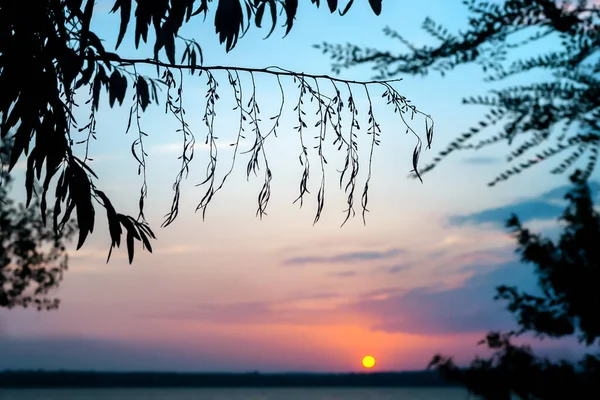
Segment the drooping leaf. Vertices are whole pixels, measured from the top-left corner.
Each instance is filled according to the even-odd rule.
[[[132,0],[116,0],[114,5],[111,11],[113,13],[119,9],[121,10],[120,17],[120,25],[118,37],[115,49],[118,49],[122,41],[127,30],[127,27],[130,19],[131,13],[131,8]]]
[[[77,218],[77,223],[79,231],[79,236],[76,249],[80,249],[83,245],[89,233],[93,231],[95,219],[95,211],[91,201],[91,184],[87,175],[82,167],[73,159],[69,163],[69,168],[71,175],[69,182],[69,191],[71,195],[72,203],[71,208],[75,206]]]
[[[87,66],[82,72],[81,70],[81,75],[80,79],[76,82],[75,87],[75,89],[77,89],[84,85],[87,85],[90,81],[92,76],[95,69],[95,63],[93,59],[94,58],[88,57],[86,58]]]
[[[373,11],[376,15],[380,15],[382,10],[382,0],[369,0],[369,2]]]
[[[100,66],[96,75],[94,79],[92,88],[93,96],[93,108],[97,111],[99,106],[100,92],[102,87],[106,80],[106,74],[104,69]]]
[[[126,236],[126,240],[129,264],[131,264],[133,260],[134,256],[134,239],[133,234],[132,232],[128,230]]]
[[[121,225],[116,212],[112,204],[108,198],[103,192],[99,190],[95,190],[96,195],[98,195],[103,200],[103,205],[106,210],[110,234],[112,242],[111,247],[119,247],[122,232]]]
[[[109,103],[110,107],[113,107],[116,99],[117,99],[117,94],[119,90],[120,76],[119,72],[117,70],[113,70],[113,72],[110,77],[109,84],[108,89],[109,87]]]
[[[166,32],[163,36],[163,41],[168,60],[171,64],[175,64],[176,63],[175,58],[175,36],[171,34],[166,34]]]
[[[150,102],[148,86],[144,78],[139,75],[136,84],[136,92],[138,101],[144,112]]]
[[[244,25],[244,20],[243,11],[239,0],[219,0],[215,16],[215,31],[219,36],[219,43],[225,43],[227,52],[231,51],[235,46]]]
[[[418,163],[421,151],[422,146],[422,142],[420,138],[417,138],[418,142],[414,149],[413,154],[412,161],[413,167],[413,171],[421,182],[422,183],[424,182],[423,181],[419,173],[418,168]]]
[[[346,6],[343,11],[340,12],[340,15],[344,15],[348,12],[354,1],[355,0],[348,0],[348,2]]]
[[[260,28],[261,26],[262,20],[266,6],[266,3],[262,2],[258,7],[256,11],[255,18],[255,22],[256,26]]]
[[[289,0],[285,2],[285,10],[287,19],[286,22],[286,35],[291,31],[297,11],[298,5],[298,0]]]
[[[335,11],[337,8],[338,0],[327,0],[328,5],[331,13],[335,12]]]
[[[267,38],[272,34],[276,26],[277,18],[277,8],[276,1],[274,0],[269,0],[270,9],[272,20],[272,25],[270,30],[267,36]]]

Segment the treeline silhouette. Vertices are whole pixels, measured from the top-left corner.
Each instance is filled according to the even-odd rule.
[[[0,373],[0,388],[84,388],[88,387],[101,388],[130,387],[367,387],[428,387],[457,386],[444,381],[436,372],[428,371],[370,373],[260,373],[256,372],[246,373],[180,373],[158,372],[130,372],[56,371],[6,371]]]

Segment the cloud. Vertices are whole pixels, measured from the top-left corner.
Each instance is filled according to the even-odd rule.
[[[157,246],[154,253],[156,256],[161,255],[168,255],[183,254],[200,252],[203,250],[201,246],[195,245],[171,245],[163,247]]]
[[[389,273],[394,274],[399,272],[404,271],[410,268],[410,266],[406,265],[395,265],[386,268],[386,272]]]
[[[470,269],[477,268],[483,264],[490,265],[504,263],[513,258],[510,254],[514,248],[514,243],[509,247],[495,250],[475,251],[462,254],[454,258],[454,263],[465,265]]]
[[[517,215],[522,222],[538,219],[556,219],[562,212],[564,207],[557,206],[543,201],[524,201],[505,206],[489,209],[463,216],[452,216],[449,221],[451,225],[459,226],[466,224],[486,224],[490,223],[496,225],[503,226],[513,213]]]
[[[82,248],[78,250],[70,251],[69,256],[70,259],[81,259],[88,258],[106,260],[109,251],[108,248],[99,248],[91,246],[85,246],[88,248]],[[111,259],[124,259],[127,257],[125,252],[119,251],[113,251],[111,255]]]
[[[441,290],[437,287],[423,287],[412,289],[384,288],[367,292],[352,299],[336,298],[311,301],[293,300],[241,302],[227,304],[209,303],[200,304],[191,309],[166,314],[138,315],[147,318],[181,319],[194,320],[223,325],[279,325],[302,326],[366,325],[374,331],[422,335],[444,335],[482,333],[497,329],[508,330],[516,327],[513,317],[505,308],[505,303],[493,300],[495,289],[499,284],[518,285],[521,289],[536,293],[536,281],[531,269],[517,263],[506,263],[495,267],[480,267],[459,287]]]
[[[329,256],[311,256],[295,257],[284,260],[284,264],[293,265],[336,263],[352,263],[388,259],[392,258],[404,252],[403,250],[396,248],[383,251],[364,251],[341,253]]]
[[[194,309],[190,309],[179,312],[170,312],[166,314],[153,314],[137,315],[138,317],[183,320],[192,320],[221,325],[281,325],[304,326],[324,326],[347,325],[358,321],[347,311],[338,309],[335,304],[327,306],[327,302],[319,301],[306,302],[307,301],[261,301],[239,302],[226,304],[212,303],[199,304]]]
[[[245,301],[226,303],[209,302],[201,303],[196,303],[193,307],[176,312],[170,311],[166,313],[160,312],[138,313],[136,317],[155,319],[194,320],[225,325],[296,325],[300,326],[329,325],[338,325],[348,323],[348,312],[336,309],[342,300],[339,294],[331,292],[317,292],[305,294],[295,294],[283,299],[268,301]]]
[[[358,273],[356,271],[348,270],[346,271],[334,272],[330,274],[331,276],[344,278],[357,276]]]
[[[379,266],[373,269],[368,271],[364,271],[361,275],[370,274],[387,274],[394,275],[399,273],[405,271],[409,270],[414,265],[410,264],[394,264],[396,265],[383,266]],[[354,277],[360,275],[359,271],[349,270],[343,270],[345,271],[333,272],[328,275],[335,277],[345,278]]]
[[[406,292],[406,290],[393,287],[389,287],[387,288],[383,288],[370,291],[359,295],[359,299],[363,300],[379,298],[385,298],[389,297],[393,295],[398,295]]]
[[[188,372],[244,372],[257,370],[262,371],[288,371],[295,367],[301,370],[315,370],[314,360],[318,358],[320,349],[301,344],[293,348],[277,340],[263,340],[240,333],[228,333],[217,336],[200,334],[193,340],[186,340],[181,342],[165,340],[148,342],[134,340],[67,337],[8,338],[0,341],[0,370],[67,370],[135,372],[155,371]],[[335,359],[331,359],[316,365],[316,369],[336,369]],[[266,333],[267,338],[274,336]]]
[[[571,189],[571,186],[562,186],[542,194],[538,197],[516,201],[505,206],[487,209],[467,215],[457,216],[453,216],[449,218],[449,224],[456,226],[471,224],[477,225],[484,224],[493,224],[499,226],[503,226],[513,213],[517,215],[522,222],[537,220],[555,220],[562,215],[566,205],[564,198],[565,194]],[[600,183],[593,181],[588,184],[593,196],[597,197],[600,190]]]
[[[157,145],[150,147],[148,151],[150,155],[169,154],[179,154],[183,152],[183,144],[182,140],[177,142],[170,142]],[[235,144],[235,140],[230,141],[218,141],[215,143],[215,147],[222,150],[229,149],[233,149]],[[203,142],[196,142],[193,147],[195,151],[206,151],[210,149],[210,145]],[[240,139],[239,146],[241,147],[252,144],[250,140],[246,139]]]
[[[371,296],[344,307],[348,311],[368,316],[373,322],[372,329],[388,332],[399,332],[413,334],[439,335],[483,332],[495,329],[510,329],[515,326],[512,315],[504,310],[505,304],[493,300],[495,289],[499,284],[518,285],[521,289],[536,292],[536,281],[531,269],[517,263],[505,263],[497,267],[482,267],[458,288],[440,290],[434,287],[418,288],[401,292],[387,291],[378,296],[375,292]]]
[[[357,325],[366,326],[374,331],[422,335],[444,335],[482,333],[496,329],[510,329],[515,327],[513,316],[505,309],[506,303],[493,300],[496,287],[501,284],[514,285],[533,294],[537,294],[536,279],[532,268],[514,261],[514,257],[509,257],[512,251],[506,248],[504,260],[511,260],[500,263],[500,250],[494,250],[487,256],[480,252],[469,254],[467,258],[473,262],[460,272],[467,277],[461,285],[448,288],[433,285],[409,289],[390,286],[362,293],[352,297],[327,292],[293,296],[279,300],[224,303],[202,303],[183,311],[140,316],[147,318],[176,319],[194,320],[221,325],[265,325],[312,326]],[[344,276],[355,276],[350,269],[337,274]],[[399,270],[406,266],[400,265]]]
[[[372,272],[376,273],[391,274],[396,274],[405,271],[409,270],[413,265],[409,264],[395,264],[397,265],[385,266],[381,266],[377,268]]]
[[[470,157],[462,159],[463,163],[470,164],[482,165],[483,164],[493,164],[497,163],[501,161],[501,159],[497,157]]]
[[[541,195],[540,197],[546,200],[564,200],[566,194],[571,188],[571,186],[562,186],[551,190]],[[600,183],[596,181],[592,181],[588,183],[592,196],[593,197],[597,197],[600,193]]]
[[[52,370],[63,369],[86,370],[109,370],[114,371],[135,370],[142,371],[162,369],[167,370],[192,370],[199,365],[198,360],[208,359],[211,354],[207,352],[195,351],[195,355],[168,345],[137,344],[130,341],[121,341],[105,339],[95,339],[71,337],[72,338],[4,338],[0,343],[0,352],[4,355],[0,359],[0,370],[9,369],[17,370],[22,369],[43,369]],[[209,369],[210,365],[205,365],[203,369]]]

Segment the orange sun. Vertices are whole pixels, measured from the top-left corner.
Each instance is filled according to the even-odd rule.
[[[362,362],[363,367],[367,368],[368,369],[373,368],[375,364],[375,360],[373,356],[366,355],[368,356],[363,357]]]

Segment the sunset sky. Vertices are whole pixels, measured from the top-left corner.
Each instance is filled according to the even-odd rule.
[[[170,227],[159,228],[171,204],[173,182],[178,171],[181,136],[173,117],[164,114],[164,104],[147,109],[140,122],[147,137],[149,194],[146,215],[158,238],[151,255],[137,247],[133,264],[129,266],[125,249],[114,251],[110,263],[105,262],[110,242],[102,208],[97,207],[97,228],[80,251],[71,250],[69,269],[56,295],[63,300],[58,311],[39,313],[33,310],[0,310],[0,369],[61,369],[213,371],[360,371],[362,357],[370,353],[377,361],[374,371],[423,369],[435,353],[454,355],[459,362],[467,362],[480,350],[475,344],[488,330],[513,328],[512,317],[493,299],[495,285],[519,283],[524,290],[536,286],[530,267],[518,264],[513,243],[502,224],[515,211],[533,228],[551,232],[564,204],[567,176],[552,175],[547,171],[558,162],[553,160],[492,188],[485,185],[506,167],[506,144],[480,151],[455,154],[424,177],[424,183],[408,178],[415,138],[406,134],[396,115],[380,101],[381,89],[372,89],[379,105],[375,110],[382,127],[381,145],[375,151],[366,226],[358,215],[341,228],[346,199],[338,184],[344,153],[329,144],[325,210],[320,221],[313,226],[320,172],[314,150],[310,194],[301,210],[295,203],[302,170],[297,158],[300,150],[293,107],[298,95],[290,79],[285,82],[288,96],[278,138],[270,138],[266,146],[273,175],[271,201],[264,219],[254,216],[263,176],[245,178],[248,155],[240,156],[233,174],[208,208],[206,219],[194,211],[205,190],[195,185],[204,180],[208,152],[204,144],[206,130],[202,120],[207,78],[185,76],[184,99],[189,123],[198,141],[190,175],[183,186],[180,216]],[[329,59],[311,46],[323,41],[356,44],[401,52],[406,48],[381,33],[385,25],[395,29],[416,44],[435,43],[419,26],[427,15],[456,31],[468,17],[460,0],[397,1],[384,1],[381,17],[374,16],[366,1],[358,1],[344,18],[302,1],[293,30],[285,39],[282,27],[265,40],[269,25],[261,30],[252,27],[229,54],[219,45],[210,14],[205,24],[199,16],[181,34],[199,39],[206,64],[264,68],[271,65],[308,73],[331,74]],[[442,78],[435,73],[425,77],[404,76],[394,87],[436,121],[433,148],[421,154],[425,166],[449,141],[480,120],[486,109],[460,104],[463,96],[483,94],[490,89],[479,66],[464,66]],[[121,212],[136,215],[141,180],[129,149],[138,132],[125,133],[131,97],[128,93],[126,106],[112,109],[103,101],[98,116],[98,141],[91,143],[92,166],[100,178],[98,183]],[[220,177],[227,169],[238,126],[226,74],[221,74],[219,89],[223,94],[215,126],[219,139]],[[93,29],[114,49],[118,19],[109,12],[113,1],[99,0]],[[264,124],[279,107],[279,86],[273,77],[256,77]],[[545,341],[533,347],[551,356],[575,357],[582,353],[573,341]],[[356,204],[360,212],[360,192],[366,176],[369,139],[363,130],[359,132],[362,162]],[[359,80],[372,79],[373,72],[363,67],[342,71],[341,77]],[[132,24],[122,50],[125,55],[149,57],[148,48],[134,53]],[[78,119],[87,120],[86,93],[82,93]],[[311,124],[305,138],[312,146],[318,131]],[[413,126],[424,137],[424,121],[415,119]],[[19,182],[13,195],[22,198],[24,190]],[[543,77],[528,75],[512,82]]]

